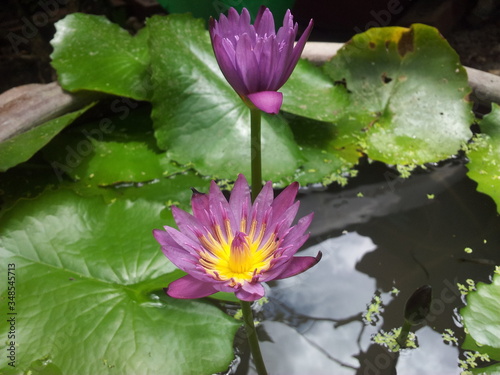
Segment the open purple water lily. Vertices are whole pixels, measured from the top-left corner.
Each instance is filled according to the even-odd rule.
[[[295,46],[294,42],[298,31],[298,24],[293,22],[293,17],[288,9],[285,15],[283,25],[276,34],[273,16],[269,9],[263,6],[258,13],[254,25],[250,24],[250,14],[244,7],[240,16],[234,8],[229,8],[228,17],[221,14],[218,22],[211,17],[209,24],[209,30],[216,59],[225,77],[230,84],[246,103],[250,102],[252,105],[265,112],[275,114],[279,112],[283,101],[282,93],[277,92],[284,84],[292,73],[299,59],[313,26],[312,19]]]
[[[201,298],[220,291],[234,292],[237,298],[244,301],[254,301],[264,296],[264,288],[262,282],[290,277],[305,271],[317,263],[321,257],[321,252],[315,257],[293,257],[310,235],[304,233],[312,221],[312,213],[300,219],[296,225],[292,227],[300,202],[294,202],[298,189],[298,183],[293,183],[274,198],[271,182],[267,182],[253,204],[250,199],[250,189],[244,176],[239,174],[228,202],[213,180],[208,194],[194,193],[192,199],[192,215],[176,207],[171,208],[179,230],[166,226],[165,231],[157,229],[153,231],[154,236],[161,245],[164,253],[176,266],[189,274],[171,283],[167,290],[167,294],[176,298]]]

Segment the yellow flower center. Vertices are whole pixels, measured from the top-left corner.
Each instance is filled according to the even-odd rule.
[[[201,253],[200,263],[208,273],[218,280],[231,280],[230,286],[241,284],[245,281],[251,281],[253,277],[269,269],[271,261],[275,252],[278,247],[278,242],[274,233],[263,243],[263,239],[265,232],[265,223],[257,232],[257,222],[253,221],[249,231],[245,234],[246,223],[244,220],[240,225],[240,230],[234,233],[228,220],[224,222],[225,235],[219,225],[213,226],[213,232],[199,238],[206,251]]]

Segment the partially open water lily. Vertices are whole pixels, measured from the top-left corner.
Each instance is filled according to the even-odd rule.
[[[229,9],[228,16],[221,15],[218,22],[211,17],[209,24],[209,30],[216,59],[226,79],[247,104],[251,104],[264,112],[276,114],[280,110],[283,100],[282,93],[277,92],[284,84],[292,73],[299,59],[313,26],[312,19],[295,46],[294,42],[298,31],[298,24],[293,22],[293,17],[289,10],[285,14],[282,27],[276,32],[272,14],[268,8],[261,7],[253,25],[250,22],[250,15],[247,9],[243,9],[241,15],[233,8]]]
[[[315,257],[293,257],[310,235],[304,234],[313,219],[312,213],[300,219],[294,227],[292,225],[300,203],[294,202],[298,189],[298,183],[293,183],[274,198],[272,183],[268,181],[252,205],[250,198],[250,190],[244,175],[239,175],[228,201],[213,181],[208,194],[194,192],[192,199],[192,215],[176,207],[171,208],[179,230],[167,226],[164,230],[154,230],[154,236],[161,245],[164,253],[176,266],[189,274],[171,283],[166,294],[176,298],[198,298],[207,296],[219,291],[234,292],[237,298],[244,301],[254,301],[264,296],[264,287],[260,283],[292,276],[305,271],[317,263],[321,257],[321,252]]]

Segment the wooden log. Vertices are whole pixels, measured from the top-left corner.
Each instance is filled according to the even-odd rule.
[[[64,91],[56,81],[48,84],[29,84],[13,88],[5,92],[0,95],[0,143],[6,140],[62,115],[79,109],[97,99],[98,95],[97,93],[86,92],[74,94]]]

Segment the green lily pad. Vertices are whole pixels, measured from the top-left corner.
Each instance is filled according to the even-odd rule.
[[[471,90],[468,85],[466,71],[461,65],[457,54],[439,34],[437,30],[428,26],[417,24],[408,29],[399,27],[375,28],[354,36],[323,68],[333,81],[345,85],[350,95],[350,101],[345,116],[336,123],[344,135],[361,146],[370,158],[392,164],[409,165],[440,161],[454,155],[472,135],[469,128],[473,121],[471,103],[466,99]]]
[[[472,369],[468,370],[473,374],[482,375],[500,375],[500,364],[497,364],[486,367]]]
[[[103,204],[101,198],[82,198],[69,191],[59,190],[45,193],[35,200],[21,202],[0,218],[0,270],[5,276],[9,267],[15,274],[16,297],[11,311],[16,313],[16,333],[13,339],[16,349],[16,373],[41,372],[56,374],[157,374],[165,372],[175,374],[209,374],[226,370],[233,357],[233,338],[239,324],[215,307],[201,301],[177,300],[167,297],[161,289],[180,274],[165,257],[153,237],[151,230],[174,222],[158,218],[163,204],[142,200],[132,201],[120,200],[110,205]],[[9,371],[8,358],[4,354],[0,358],[0,373]],[[7,307],[7,282],[1,286],[1,299]],[[2,324],[0,330],[2,337],[7,338],[9,325]],[[0,348],[5,354],[11,343],[1,340]]]
[[[147,47],[147,29],[140,30],[136,36],[132,36],[118,25],[111,22],[104,17],[79,13],[72,13],[56,23],[56,33],[51,42],[54,50],[51,56],[53,66],[57,71],[59,81],[62,87],[69,91],[86,90],[99,91],[111,94],[128,97],[140,100],[147,100],[151,95],[151,90],[149,70],[149,51]]]
[[[202,20],[194,20],[188,15],[171,15],[167,17],[155,16],[148,20],[147,26],[151,37],[149,41],[152,69],[152,79],[155,89],[152,101],[153,105],[152,115],[159,147],[167,151],[168,156],[181,164],[190,164],[202,174],[221,178],[234,179],[238,173],[250,174],[250,112],[224,78],[215,60],[209,37]],[[292,175],[301,159],[301,154],[286,121],[281,116],[264,116],[262,125],[263,153],[263,174],[265,179],[277,180],[285,176]]]
[[[306,60],[299,60],[297,66],[289,79],[279,91],[283,92],[284,98],[282,109],[287,112],[316,120],[328,122],[334,122],[345,115],[345,110],[348,106],[350,101],[349,94],[343,85],[332,81],[329,77],[311,63]]]
[[[491,112],[480,121],[480,125],[481,133],[474,138],[474,143],[467,149],[467,155],[469,162],[467,165],[468,171],[467,175],[478,183],[477,190],[490,196],[495,202],[497,206],[497,210],[500,214],[500,108],[497,104],[493,103]]]
[[[83,113],[93,105],[90,105],[80,110],[69,113],[46,122],[36,127],[5,141],[0,144],[0,172],[8,169],[16,165],[26,161],[44,146],[63,129],[70,124]]]
[[[465,327],[467,331],[467,338],[463,346],[464,349],[477,351],[488,354],[491,359],[500,360],[500,316],[499,312],[500,290],[500,274],[495,274],[491,284],[479,283],[476,286],[476,291],[470,292],[467,296],[467,305],[461,309],[460,313],[463,318]]]
[[[87,186],[107,186],[130,182],[145,182],[185,170],[173,164],[157,146],[154,138],[149,108],[145,107],[132,111],[126,116],[115,116],[106,118],[74,128],[56,138],[44,149],[44,154],[49,161],[56,175],[62,180],[65,174]]]
[[[63,186],[74,191],[83,196],[102,195],[108,203],[118,199],[126,199],[135,200],[140,198],[163,202],[167,205],[175,204],[181,207],[189,208],[192,187],[201,191],[209,186],[210,180],[185,167],[176,164],[166,157],[166,153],[157,148],[153,132],[149,107],[145,106],[133,110],[126,114],[109,117],[74,128],[53,140],[42,152],[51,166],[51,172]],[[71,182],[66,181],[66,176],[70,178]]]
[[[290,115],[286,116],[291,128],[304,156],[304,161],[293,177],[288,182],[297,181],[303,185],[320,182],[325,185],[337,182],[342,185],[347,182],[347,178],[356,174],[354,167],[358,162],[361,155],[354,144],[343,145],[340,141],[338,128],[331,123],[317,121],[307,118]]]

